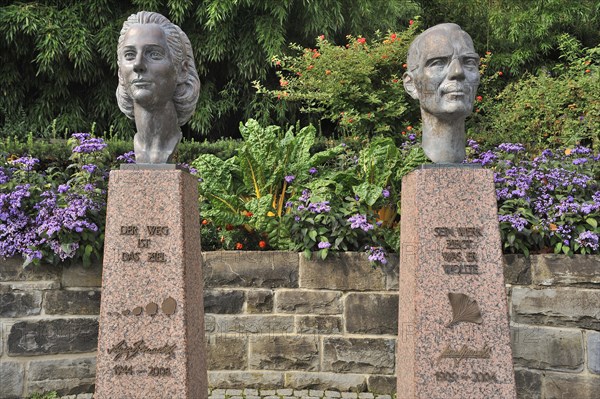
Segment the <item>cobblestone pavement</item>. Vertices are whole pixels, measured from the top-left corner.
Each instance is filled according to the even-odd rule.
[[[360,393],[352,392],[343,392],[324,390],[305,390],[283,389],[211,389],[209,392],[209,399],[393,399],[391,395],[382,395],[365,392]],[[93,399],[93,394],[84,394],[63,396],[59,399]]]
[[[209,399],[392,399],[392,395],[380,395],[367,392],[355,393],[357,392],[342,392],[325,390],[306,390],[284,389],[213,389],[209,391]]]

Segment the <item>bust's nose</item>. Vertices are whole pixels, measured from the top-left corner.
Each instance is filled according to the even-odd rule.
[[[134,72],[139,73],[144,72],[146,69],[143,57],[143,54],[139,53],[136,57],[135,62],[134,60],[133,68]]]
[[[453,58],[449,66],[448,77],[448,79],[455,80],[460,80],[465,78],[464,71],[463,67],[460,60],[457,58]]]

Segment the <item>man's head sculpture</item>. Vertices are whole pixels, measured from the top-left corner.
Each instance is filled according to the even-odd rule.
[[[142,11],[132,15],[124,22],[119,38],[117,47],[119,84],[116,92],[119,108],[131,119],[135,119],[137,132],[134,138],[134,149],[137,163],[165,163],[171,160],[175,148],[182,136],[179,126],[185,124],[192,116],[199,96],[200,82],[195,66],[191,45],[187,35],[176,25],[160,14],[151,12]]]
[[[409,49],[406,72],[403,77],[405,90],[411,97],[420,101],[423,126],[423,148],[427,156],[435,163],[461,163],[465,157],[465,135],[464,120],[471,113],[479,81],[479,57],[474,49],[471,37],[456,24],[444,23],[428,29],[415,38]]]

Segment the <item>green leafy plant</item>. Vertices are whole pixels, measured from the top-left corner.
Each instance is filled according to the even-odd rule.
[[[279,88],[270,90],[255,82],[259,94],[276,99],[284,107],[293,106],[308,117],[310,122],[317,123],[327,121],[334,124],[337,132],[346,135],[369,135],[401,133],[411,110],[415,113],[415,106],[409,106],[402,82],[408,48],[419,27],[419,23],[413,23],[408,29],[398,33],[390,32],[384,35],[377,33],[372,40],[367,41],[364,37],[347,36],[348,45],[344,46],[337,46],[322,35],[318,37],[316,47],[311,49],[293,43],[290,48],[297,55],[276,57],[271,61],[278,68]]]
[[[573,37],[563,34],[559,39],[562,62],[535,75],[527,74],[519,80],[509,84],[496,95],[491,91],[485,92],[486,88],[492,86],[499,78],[497,73],[487,74],[482,81],[484,90],[478,102],[475,116],[469,124],[471,136],[475,138],[485,138],[482,142],[490,146],[506,142],[519,142],[532,149],[558,148],[580,144],[587,145],[596,150],[600,149],[600,76],[600,46],[585,50]]]
[[[33,393],[30,397],[30,399],[58,399],[59,397],[57,392],[55,391],[49,391],[51,392],[37,393]]]

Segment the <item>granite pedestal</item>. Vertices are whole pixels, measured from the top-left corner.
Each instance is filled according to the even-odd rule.
[[[109,183],[101,305],[95,399],[167,399],[207,398],[207,379],[204,336],[203,283],[201,264],[199,217],[197,203],[197,179],[185,172],[174,168],[163,170],[120,170],[111,172]]]
[[[503,276],[501,245],[498,224],[496,199],[492,172],[488,170],[447,166],[416,170],[403,178],[402,187],[401,255],[399,278],[399,315],[397,367],[397,399],[511,399],[516,397],[509,327],[507,302]]]

